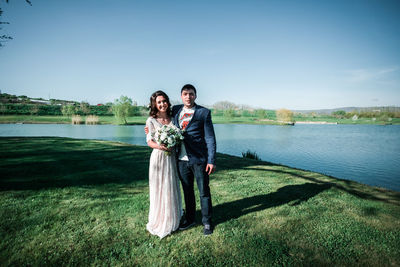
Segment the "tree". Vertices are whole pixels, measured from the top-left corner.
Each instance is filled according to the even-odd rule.
[[[85,115],[89,114],[90,112],[90,107],[89,103],[85,102],[81,101],[83,102],[81,102],[79,107],[81,112]]]
[[[243,109],[241,112],[241,116],[246,117],[252,117],[253,115],[251,111],[247,109]]]
[[[235,113],[236,112],[232,109],[225,109],[223,112],[223,116],[230,119],[234,117]]]
[[[223,110],[231,109],[233,110],[237,108],[237,105],[231,102],[227,101],[220,101],[216,103],[213,106],[214,109]]]
[[[0,104],[0,112],[3,116],[7,111],[7,106],[5,104],[1,103]]]
[[[75,109],[74,105],[64,105],[61,110],[61,111],[64,116],[70,117],[74,115],[75,113]]]
[[[342,118],[345,117],[346,113],[347,112],[343,110],[339,110],[334,112],[333,111],[332,115],[338,118]]]
[[[23,95],[19,96],[18,96],[20,103],[25,104],[29,103],[30,101],[30,100],[27,96]]]
[[[258,109],[256,112],[257,116],[259,119],[263,119],[265,118],[267,113],[266,110],[262,109]]]
[[[127,124],[127,122],[126,118],[130,115],[131,115],[133,108],[133,103],[132,99],[131,99],[126,96],[121,96],[120,98],[115,100],[112,107],[112,112],[119,122],[124,122],[122,123]]]
[[[141,110],[138,106],[136,101],[133,101],[133,104],[131,112],[131,116],[140,116],[141,114]]]
[[[37,115],[39,111],[39,106],[35,104],[30,107],[30,112],[32,116],[35,115]]]
[[[285,123],[289,122],[293,122],[293,112],[287,109],[278,109],[280,110],[276,110],[276,116],[278,121],[281,122],[285,122]]]

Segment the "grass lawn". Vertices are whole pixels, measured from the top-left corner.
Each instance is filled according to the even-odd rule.
[[[189,230],[177,232],[161,240],[145,231],[148,213],[148,161],[151,152],[149,148],[114,142],[47,137],[17,138],[4,136],[0,141],[0,259],[2,266],[36,265],[80,265],[131,266],[135,265],[242,266],[300,265],[375,266],[400,266],[400,193],[325,176],[320,174],[249,159],[244,159],[223,154],[217,154],[217,171],[210,180],[213,199],[215,230],[214,235],[203,237],[201,224]],[[200,213],[196,216],[200,223]]]
[[[26,124],[32,123],[36,124],[37,123],[41,123],[52,124],[50,123],[59,124],[71,124],[71,118],[63,116],[40,116],[34,115],[36,116],[26,115],[0,115],[0,123],[28,123]],[[99,116],[99,124],[119,124],[114,116]],[[147,118],[146,116],[137,116],[133,117],[127,118],[128,124],[142,124],[144,125]],[[85,123],[85,116],[82,116],[82,122]]]

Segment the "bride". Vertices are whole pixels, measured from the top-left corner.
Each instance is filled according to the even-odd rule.
[[[162,238],[168,235],[172,232],[178,229],[182,213],[179,181],[176,164],[175,149],[169,149],[164,145],[160,145],[155,141],[154,136],[155,132],[164,125],[169,125],[174,127],[171,118],[171,105],[168,96],[162,91],[156,91],[150,98],[150,116],[145,123],[149,131],[146,136],[146,140],[149,147],[153,148],[150,159],[149,174],[150,207],[148,221],[146,228],[151,234],[156,235]],[[171,152],[170,156],[166,155],[165,151]]]

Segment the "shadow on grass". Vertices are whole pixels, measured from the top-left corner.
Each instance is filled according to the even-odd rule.
[[[400,205],[400,192],[393,191],[382,188],[368,186],[352,181],[341,179],[326,175],[324,176],[337,180],[334,182],[330,182],[324,181],[315,177],[303,175],[296,174],[291,171],[271,170],[267,170],[271,172],[287,174],[295,176],[305,180],[319,184],[324,184],[345,192],[357,197],[368,200],[380,201],[397,205]],[[251,168],[257,170],[261,170],[266,171],[265,169]]]
[[[151,151],[146,147],[92,140],[87,140],[53,137],[32,137],[28,138],[20,137],[1,137],[0,142],[0,190],[37,190],[45,188],[61,188],[73,186],[97,185],[115,183],[124,184],[148,179],[148,163]]]
[[[241,199],[234,201],[218,205],[212,208],[215,215],[214,221],[216,225],[222,223],[231,219],[235,219],[250,213],[260,211],[265,209],[279,206],[290,203],[293,206],[297,205],[309,199],[330,188],[330,185],[326,184],[304,183],[306,184],[294,185],[290,185],[280,188],[275,192],[264,195],[259,195]]]
[[[397,205],[400,205],[400,192],[398,192],[382,188],[364,185],[353,181],[336,178],[328,175],[325,175],[303,170],[263,161],[259,161],[230,156],[225,154],[218,154],[217,161],[218,171],[233,170],[239,169],[246,170],[256,170],[271,173],[278,173],[292,176],[294,178],[300,178],[309,182],[331,188],[335,188],[362,199],[380,201]],[[233,169],[232,166],[236,166]]]
[[[148,178],[148,168],[151,149],[144,146],[134,146],[126,144],[112,142],[54,137],[0,137],[0,191],[7,190],[37,190],[45,188],[60,188],[72,186],[86,186],[106,184],[127,184],[136,181],[146,182]],[[294,178],[300,178],[310,183],[305,189],[304,196],[308,196],[318,192],[322,189],[333,188],[346,192],[360,198],[391,203],[400,206],[400,193],[380,188],[366,186],[352,181],[344,180],[266,162],[246,159],[218,153],[217,160],[218,172],[239,170],[258,170],[266,173],[266,179],[273,173],[288,175]],[[287,190],[291,191],[297,199],[302,199],[301,194],[297,187],[282,187],[286,189],[272,196],[274,200],[284,195]],[[250,203],[258,201],[260,205],[265,206],[270,204],[261,204],[263,196],[247,199]],[[290,194],[287,194],[288,201],[292,201]]]

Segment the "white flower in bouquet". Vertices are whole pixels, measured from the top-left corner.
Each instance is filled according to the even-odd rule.
[[[174,138],[170,137],[168,137],[168,144],[171,144],[171,146],[174,146],[176,143]]]
[[[181,130],[174,126],[168,125],[164,125],[156,131],[155,136],[156,142],[160,145],[165,145],[167,148],[171,148],[178,144],[180,144],[184,138],[182,134]],[[166,151],[163,152],[167,155],[170,155],[171,153],[172,152]]]
[[[160,135],[160,139],[161,141],[165,141],[167,138],[167,133],[166,132],[162,132]]]

